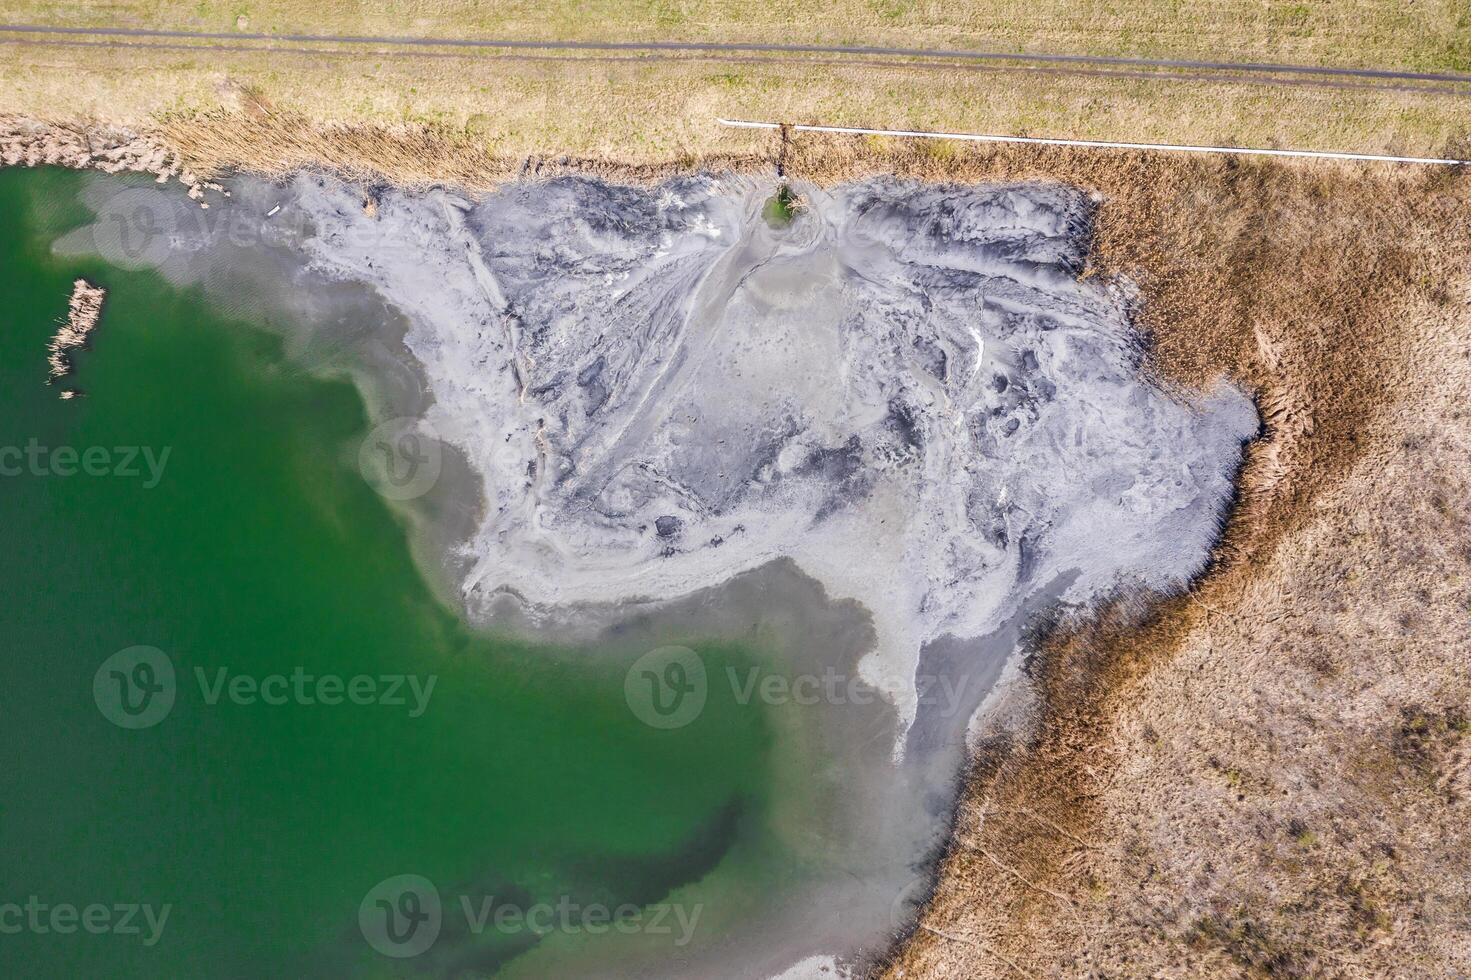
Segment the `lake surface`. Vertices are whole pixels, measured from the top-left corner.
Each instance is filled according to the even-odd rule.
[[[648,726],[629,709],[622,656],[538,648],[470,631],[436,598],[416,567],[403,519],[370,487],[357,463],[367,421],[355,387],[295,370],[277,336],[213,310],[201,291],[176,291],[151,274],[54,256],[52,241],[88,220],[76,173],[0,170],[0,445],[9,449],[0,486],[1,565],[0,971],[9,976],[174,976],[581,975],[593,964],[674,964],[766,911],[773,892],[798,871],[771,832],[774,732],[767,709],[714,684],[699,719],[674,731]],[[109,290],[101,324],[65,386],[86,391],[69,402],[45,384],[45,348],[78,275]],[[375,916],[401,913],[400,938],[418,897],[373,890],[398,875],[422,876],[439,892],[441,929],[433,949],[410,961],[380,954],[365,937]],[[100,707],[114,684],[151,679],[114,655],[141,645],[162,652],[175,674],[172,707],[150,728],[120,727]],[[698,648],[710,671],[758,663],[760,650],[731,644]]]

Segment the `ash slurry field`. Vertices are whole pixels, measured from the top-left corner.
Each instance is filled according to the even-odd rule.
[[[421,564],[472,621],[566,642],[625,645],[701,633],[748,638],[760,610],[791,607],[762,638],[790,674],[838,674],[883,694],[858,708],[830,692],[790,726],[838,773],[821,825],[838,838],[810,847],[815,868],[792,893],[805,913],[770,915],[766,963],[872,945],[947,821],[968,725],[997,686],[1028,622],[1056,605],[1084,606],[1121,587],[1177,590],[1202,570],[1221,528],[1244,447],[1260,424],[1250,398],[1227,383],[1187,400],[1146,378],[1126,286],[1084,275],[1093,201],[1063,185],[941,186],[879,178],[830,190],[798,186],[805,206],[782,228],[762,217],[775,185],[751,178],[695,176],[640,189],[575,178],[512,185],[486,196],[379,189],[366,209],[363,188],[308,174],[277,183],[235,178],[207,212],[170,191],[99,179],[88,194],[100,217],[71,246],[213,289],[262,319],[281,322],[298,361],[311,370],[348,369],[358,378],[375,419],[401,418],[396,434],[445,448],[433,481],[403,496],[419,530]],[[804,838],[801,808],[771,817],[790,842]],[[842,924],[816,924],[834,906],[852,910]]]
[[[758,215],[770,187],[696,177],[641,191],[581,179],[512,187],[476,203],[447,193],[386,195],[370,218],[353,191],[325,180],[299,179],[290,192],[314,227],[299,245],[323,275],[369,284],[408,318],[407,346],[424,371],[434,402],[427,421],[463,452],[484,481],[485,513],[468,544],[463,593],[474,610],[512,593],[534,620],[559,607],[684,596],[786,556],[838,598],[854,598],[873,614],[878,640],[864,670],[913,719],[912,677],[923,646],[945,635],[966,638],[990,634],[1034,592],[1069,574],[1065,599],[1085,599],[1126,579],[1161,589],[1181,585],[1202,568],[1230,495],[1243,441],[1257,430],[1256,413],[1242,392],[1223,387],[1193,406],[1172,398],[1141,378],[1139,346],[1118,291],[1080,276],[1087,251],[1087,199],[1060,186],[936,187],[882,180],[817,193],[791,226],[777,231]]]

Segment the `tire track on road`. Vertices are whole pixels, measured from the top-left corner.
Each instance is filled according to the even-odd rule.
[[[53,26],[28,24],[0,24],[0,33],[236,42],[253,41],[321,44],[355,44],[422,48],[441,47],[485,49],[571,51],[728,53],[920,58],[967,62],[994,62],[1108,66],[1272,75],[1298,75],[1471,85],[1471,74],[1252,62],[1235,62],[1027,52],[1006,52],[870,46],[678,41],[588,41],[353,35],[280,34],[243,32],[197,32],[147,28]]]

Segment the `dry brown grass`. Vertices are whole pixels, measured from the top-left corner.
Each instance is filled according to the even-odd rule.
[[[1471,524],[1462,505],[1471,486],[1471,440],[1464,407],[1471,383],[1471,179],[1459,173],[1015,150],[936,155],[922,144],[882,147],[811,143],[793,148],[793,167],[835,178],[884,171],[947,179],[1062,179],[1103,192],[1094,247],[1099,272],[1126,272],[1141,284],[1156,369],[1166,381],[1190,387],[1225,371],[1256,392],[1269,427],[1250,453],[1240,501],[1213,570],[1190,595],[1151,605],[1127,596],[1097,622],[1058,630],[1032,672],[1042,711],[1034,731],[990,742],[980,755],[931,909],[886,970],[890,977],[1327,975],[1332,976],[1439,975],[1471,967],[1466,794],[1471,740],[1462,739],[1471,689],[1463,668],[1471,616]]]
[[[151,131],[164,126],[175,143],[197,146],[211,161],[263,168],[305,156],[380,170],[412,183],[454,180],[480,186],[530,157],[571,157],[626,166],[685,165],[760,151],[762,137],[717,125],[718,116],[891,128],[1004,133],[1136,141],[1199,142],[1438,155],[1467,131],[1470,97],[1385,91],[1066,75],[778,61],[641,60],[564,57],[536,60],[470,54],[441,58],[377,52],[192,51],[45,46],[0,46],[0,111],[56,121],[94,120]],[[278,117],[269,127],[241,117],[240,93],[254,92]]]

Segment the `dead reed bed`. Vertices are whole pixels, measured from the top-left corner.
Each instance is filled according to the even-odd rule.
[[[1211,569],[1188,595],[1164,599],[1124,594],[1096,619],[1055,624],[1029,669],[1037,706],[1034,725],[989,739],[978,754],[951,848],[920,926],[877,972],[892,977],[1078,976],[1387,975],[1414,961],[1437,973],[1468,965],[1465,917],[1448,924],[1446,909],[1463,908],[1464,819],[1466,684],[1461,667],[1470,600],[1471,522],[1450,503],[1471,481],[1461,400],[1471,389],[1471,182],[1458,170],[1438,170],[852,140],[802,140],[788,150],[790,172],[830,182],[881,173],[953,181],[1059,180],[1097,192],[1092,275],[1124,275],[1139,288],[1138,318],[1158,378],[1189,393],[1224,375],[1253,392],[1265,422],[1240,478],[1240,496]],[[1396,744],[1433,745],[1411,763]],[[1414,805],[1390,806],[1393,794],[1411,791]]]

